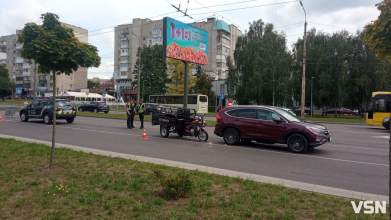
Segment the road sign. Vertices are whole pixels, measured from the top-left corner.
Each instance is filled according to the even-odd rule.
[[[229,106],[233,106],[233,101],[230,99],[229,98],[228,105]]]
[[[86,93],[87,97],[89,94],[88,90]]]
[[[16,88],[16,94],[18,95],[22,94],[22,88]]]
[[[237,104],[235,99],[233,102],[233,106],[236,106]]]
[[[221,100],[225,99],[224,98],[224,93],[221,93]]]
[[[102,97],[106,97],[106,92],[102,92]]]

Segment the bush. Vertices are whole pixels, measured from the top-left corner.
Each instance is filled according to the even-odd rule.
[[[164,195],[167,199],[171,199],[172,198],[177,199],[180,197],[184,196],[192,191],[194,186],[190,178],[190,176],[188,172],[184,171],[182,171],[178,173],[168,174],[164,174],[160,171],[155,170],[154,173],[156,177],[159,181],[163,188]]]

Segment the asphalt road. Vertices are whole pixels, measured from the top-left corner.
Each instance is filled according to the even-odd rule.
[[[83,117],[78,116],[73,124],[68,124],[64,121],[58,121],[56,141],[60,143],[130,154],[183,162],[225,169],[309,183],[375,194],[388,195],[388,140],[389,132],[379,127],[373,127],[361,125],[326,124],[332,134],[333,141],[317,148],[305,154],[291,154],[284,145],[269,145],[253,143],[234,146],[225,145],[223,139],[213,134],[214,127],[206,127],[209,134],[209,139],[207,143],[199,142],[197,138],[185,137],[180,138],[176,134],[172,134],[166,139],[160,137],[158,126],[152,126],[150,122],[146,122],[146,129],[149,140],[140,140],[143,132],[141,129],[127,129],[125,120]],[[0,133],[3,134],[47,141],[51,141],[51,126],[45,125],[41,120],[24,123],[16,118],[5,118],[0,123]],[[140,122],[136,121],[134,126],[139,127]]]

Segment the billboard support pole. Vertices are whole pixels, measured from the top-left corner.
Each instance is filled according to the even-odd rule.
[[[184,91],[183,104],[183,108],[186,109],[187,109],[188,97],[188,63],[185,61],[183,61],[184,65],[185,65],[184,82]]]

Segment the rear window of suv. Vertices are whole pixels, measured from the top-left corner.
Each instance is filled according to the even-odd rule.
[[[256,114],[255,109],[239,109],[238,114],[237,112],[237,117],[245,118],[249,118],[254,119],[256,118]]]
[[[237,115],[238,109],[233,109],[235,110],[230,110],[226,112],[227,115],[236,117]]]

